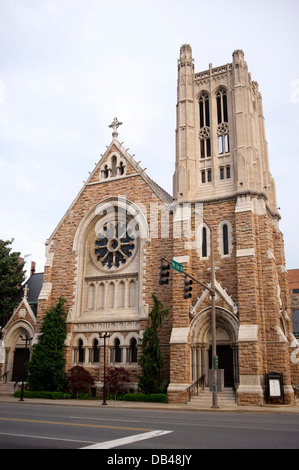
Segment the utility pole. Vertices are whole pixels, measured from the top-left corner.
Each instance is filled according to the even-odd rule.
[[[212,345],[212,408],[219,408],[218,403],[218,392],[217,373],[218,365],[216,365],[217,352],[216,333],[216,308],[215,301],[216,303],[215,274],[214,251],[214,239],[213,230],[206,222],[202,217],[202,219],[209,229],[210,233],[210,255],[211,285],[210,287],[185,271],[183,269],[182,265],[176,262],[167,260],[166,258],[161,258],[160,277],[160,281],[161,281],[161,273],[163,268],[169,270],[170,266],[181,274],[185,274],[184,287],[184,298],[189,298],[192,296],[191,292],[187,294],[187,282],[186,278],[188,277],[209,291],[211,296],[211,323]],[[168,284],[168,273],[167,278],[167,282],[159,282],[161,284]]]
[[[109,338],[110,336],[108,332],[104,332],[103,334],[103,336],[101,332],[99,333],[99,337],[104,339],[104,377],[103,396],[103,400],[102,405],[107,405],[106,398],[107,393],[106,392],[106,338]]]
[[[216,292],[215,291],[215,275],[214,254],[214,250],[213,229],[208,226],[210,231],[210,243],[211,275],[211,316],[212,338],[212,408],[218,408],[218,390],[217,377],[216,356],[217,352],[216,347],[216,319],[215,296]]]

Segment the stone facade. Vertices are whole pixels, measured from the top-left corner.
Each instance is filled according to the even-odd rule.
[[[285,403],[294,401],[292,382],[298,383],[298,344],[293,335],[287,272],[285,268],[283,236],[280,232],[274,181],[270,173],[261,97],[257,83],[251,79],[242,51],[234,51],[231,64],[195,73],[191,47],[185,44],[181,49],[178,65],[178,88],[175,173],[173,198],[154,183],[118,140],[119,123],[116,118],[111,125],[114,138],[82,189],[46,244],[46,262],[35,330],[38,335],[46,309],[57,303],[61,295],[67,300],[67,325],[68,331],[66,347],[67,369],[79,363],[92,372],[99,390],[103,382],[103,346],[98,333],[108,331],[107,350],[107,365],[127,367],[131,375],[127,389],[136,389],[137,383],[139,346],[155,294],[170,311],[159,332],[164,360],[163,376],[170,402],[186,402],[188,398],[187,388],[203,376],[207,386],[211,367],[211,299],[209,290],[212,266],[215,274],[216,312],[216,337],[219,368],[224,370],[224,386],[235,388],[239,405],[260,404],[265,401],[265,374],[276,372],[283,374]],[[160,258],[179,261],[185,271],[201,282],[193,284],[192,298],[183,299],[184,276],[172,269],[169,285],[159,285]],[[211,262],[211,248],[214,252],[214,266]]]

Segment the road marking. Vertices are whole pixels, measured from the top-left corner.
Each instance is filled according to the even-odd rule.
[[[142,422],[140,420],[122,419],[112,419],[108,418],[90,417],[83,417],[85,418],[78,416],[70,416],[67,418],[72,419],[80,419],[98,421],[115,421],[117,422],[138,423]]]
[[[7,436],[21,437],[23,438],[38,439],[53,440],[60,441],[75,442],[82,443],[94,443],[94,441],[74,440],[75,439],[58,438],[54,437],[40,436],[23,434],[5,433],[0,433],[0,435]]]
[[[9,418],[0,418],[1,421],[9,421],[24,422],[33,423],[52,424],[59,425],[74,426],[89,427],[98,428],[113,429],[139,431],[154,431],[153,429],[137,428],[129,427],[111,426],[103,425],[76,423],[56,422],[52,421],[34,420],[27,419]]]
[[[109,449],[138,442],[144,440],[150,439],[153,438],[167,434],[172,433],[172,431],[155,430],[150,432],[139,434],[118,439],[99,443],[84,447],[81,449]]]

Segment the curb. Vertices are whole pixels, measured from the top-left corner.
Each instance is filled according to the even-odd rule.
[[[212,412],[217,413],[221,412],[238,413],[261,413],[292,414],[299,414],[299,404],[281,405],[275,405],[267,404],[259,406],[221,406],[217,410],[210,407],[195,406],[190,404],[173,404],[157,403],[135,402],[107,401],[107,405],[102,405],[101,400],[82,400],[66,399],[62,400],[29,398],[24,399],[21,403],[19,399],[12,396],[0,396],[0,403],[4,403],[35,404],[40,405],[73,406],[85,407],[106,408],[152,410],[177,411],[194,412]]]

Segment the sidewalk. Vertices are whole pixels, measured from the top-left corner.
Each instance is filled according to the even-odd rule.
[[[105,408],[132,409],[139,409],[148,410],[152,409],[156,410],[173,411],[198,412],[211,412],[254,413],[299,414],[299,401],[291,405],[277,405],[267,404],[260,406],[224,406],[217,409],[213,409],[210,407],[200,407],[190,403],[186,404],[149,403],[145,402],[107,401],[107,405],[102,405],[102,400],[83,400],[67,399],[57,400],[45,399],[25,398],[23,402],[12,396],[0,396],[0,403],[19,403],[21,407],[24,403],[31,404],[50,405],[63,406],[71,406]]]

